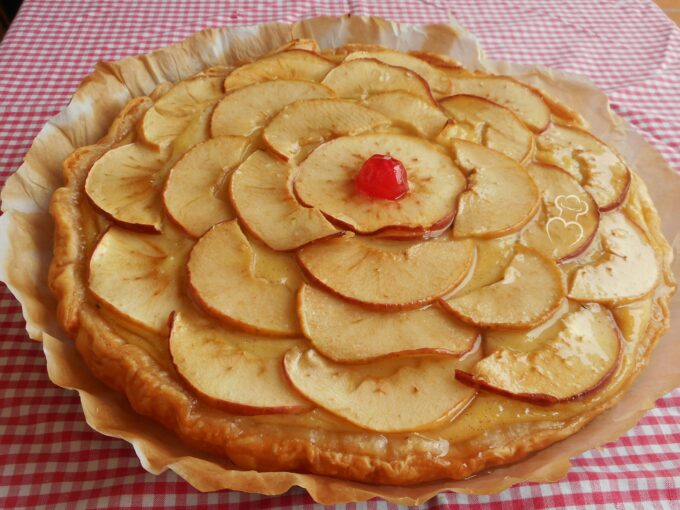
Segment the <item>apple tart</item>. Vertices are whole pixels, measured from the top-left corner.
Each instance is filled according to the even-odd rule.
[[[136,411],[161,423],[191,445],[226,457],[241,469],[295,471],[384,484],[410,484],[444,478],[462,479],[499,464],[510,463],[572,434],[616,402],[642,368],[668,321],[667,304],[674,287],[669,268],[670,251],[643,183],[616,152],[592,134],[580,116],[541,91],[511,78],[466,70],[448,57],[362,45],[320,50],[313,40],[300,40],[237,68],[211,68],[178,83],[160,85],[148,96],[130,100],[98,144],[78,149],[64,163],[65,186],[54,193],[51,210],[57,225],[50,284],[59,301],[59,319],[94,375],[125,395]]]

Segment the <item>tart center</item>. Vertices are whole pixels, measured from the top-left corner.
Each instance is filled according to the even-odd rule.
[[[408,193],[409,189],[406,170],[402,162],[392,156],[380,154],[374,154],[364,162],[356,178],[355,184],[357,191],[374,198],[378,198],[390,200],[398,200]]]

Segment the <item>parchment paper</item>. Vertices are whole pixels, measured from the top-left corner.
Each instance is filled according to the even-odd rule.
[[[52,192],[62,183],[61,161],[77,147],[91,144],[101,137],[117,113],[131,97],[147,94],[160,82],[180,80],[209,66],[237,64],[257,57],[296,37],[313,37],[325,48],[356,42],[375,43],[401,50],[419,50],[448,54],[468,67],[511,75],[538,86],[582,114],[590,124],[594,133],[618,149],[646,183],[660,215],[665,236],[672,241],[675,255],[680,247],[680,217],[674,204],[680,197],[680,178],[668,168],[660,155],[629,125],[610,111],[606,96],[583,77],[532,67],[485,60],[475,40],[457,24],[418,26],[392,23],[381,19],[349,16],[316,18],[292,24],[276,24],[202,31],[181,43],[147,55],[97,65],[94,73],[83,80],[67,108],[47,123],[34,142],[19,170],[8,181],[1,194],[3,215],[0,219],[0,276],[21,303],[30,338],[43,342],[49,376],[57,386],[78,390],[88,425],[104,434],[125,439],[132,444],[144,468],[156,475],[170,468],[201,491],[232,489],[271,495],[284,492],[294,485],[304,487],[316,501],[329,504],[364,500],[377,496],[402,504],[418,504],[445,490],[474,494],[491,494],[523,481],[546,482],[560,480],[569,470],[569,458],[614,440],[634,426],[655,400],[680,384],[680,343],[680,300],[676,294],[671,303],[671,329],[660,342],[650,360],[649,365],[618,404],[602,414],[580,432],[513,465],[497,468],[465,481],[442,481],[408,487],[375,486],[312,475],[289,473],[261,473],[240,470],[224,459],[213,457],[180,444],[172,433],[134,412],[123,397],[109,389],[90,374],[65,333],[57,325],[54,300],[47,287],[47,270],[51,257],[53,224],[47,210]],[[680,264],[676,258],[673,271],[680,274]]]

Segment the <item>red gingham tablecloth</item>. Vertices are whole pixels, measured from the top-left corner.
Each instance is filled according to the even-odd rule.
[[[680,30],[649,0],[603,0],[560,2],[556,0],[404,1],[328,0],[211,1],[207,0],[26,0],[0,47],[0,186],[18,166],[44,122],[63,108],[81,79],[93,69],[94,63],[146,52],[176,42],[203,28],[300,19],[317,15],[366,14],[412,23],[448,22],[450,14],[474,33],[491,58],[539,64],[585,74],[608,93],[614,109],[642,131],[676,170],[680,171]],[[157,477],[144,472],[130,444],[95,433],[84,422],[77,394],[52,386],[47,376],[41,346],[26,337],[20,307],[4,286],[0,290],[0,508],[127,508],[131,507],[216,508],[229,505],[267,507],[311,506],[312,501],[302,489],[293,489],[283,496],[271,498],[236,492],[200,494],[171,471]],[[562,482],[551,484],[524,483],[495,496],[483,497],[443,494],[430,501],[429,505],[503,509],[587,507],[644,508],[680,508],[680,389],[661,398],[639,425],[618,441],[574,459],[570,473]],[[396,506],[376,500],[355,506],[377,508]]]

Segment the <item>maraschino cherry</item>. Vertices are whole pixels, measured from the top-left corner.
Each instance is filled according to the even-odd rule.
[[[397,200],[401,198],[409,191],[409,187],[405,168],[401,162],[392,156],[379,154],[375,154],[364,162],[356,178],[355,184],[357,191],[365,194],[371,197],[392,200]]]

